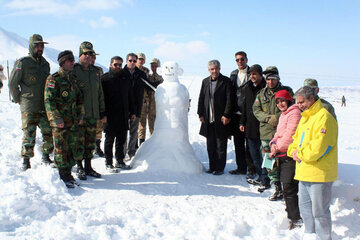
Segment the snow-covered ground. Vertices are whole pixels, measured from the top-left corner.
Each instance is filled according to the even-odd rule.
[[[24,173],[19,170],[22,133],[19,107],[8,101],[7,81],[5,81],[0,98],[0,239],[159,239],[302,239],[304,228],[287,231],[287,221],[284,202],[271,202],[267,199],[272,190],[259,194],[255,187],[247,185],[244,176],[232,176],[227,171],[235,168],[234,148],[231,140],[228,146],[228,158],[225,175],[215,176],[206,174],[194,175],[176,175],[165,172],[152,173],[142,172],[135,169],[114,174],[106,173],[104,159],[98,158],[94,160],[94,168],[102,174],[104,178],[81,181],[81,186],[70,190],[60,181],[56,170],[40,165],[40,147],[41,137],[39,131],[36,139],[35,156],[32,160],[32,168]],[[331,208],[333,223],[333,239],[360,239],[360,165],[359,161],[360,149],[359,129],[360,109],[360,88],[351,87],[333,88],[321,88],[320,95],[332,102],[336,110],[339,126],[339,180],[334,184]],[[189,138],[196,155],[203,164],[208,167],[205,139],[198,134],[200,124],[196,112],[198,95],[202,77],[184,77],[180,79],[190,90],[192,105],[189,115]],[[347,99],[347,108],[341,108],[339,100],[343,94]],[[314,239],[314,236],[305,236],[305,239]]]

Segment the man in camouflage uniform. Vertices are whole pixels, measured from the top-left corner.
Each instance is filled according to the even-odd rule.
[[[334,107],[326,100],[322,98],[320,98],[322,104],[325,109],[337,120]],[[314,88],[317,95],[318,95],[319,91],[318,83],[317,80],[309,78],[308,78],[304,80],[304,86],[308,86]]]
[[[146,121],[148,120],[150,134],[152,134],[154,129],[154,124],[156,116],[156,115],[155,92],[151,89],[144,89],[144,93],[142,109],[140,120],[138,135],[140,145],[145,141],[146,135]],[[157,67],[160,67],[160,63],[159,59],[155,58],[151,61],[150,65],[152,72],[149,76],[148,80],[155,88],[160,84],[163,82],[163,78],[158,74],[157,73]]]
[[[59,171],[60,178],[62,179],[68,188],[74,188],[76,182],[71,173],[71,169],[75,164],[75,159],[78,153],[77,146],[78,128],[78,124],[81,123],[85,112],[83,102],[83,98],[79,89],[71,73],[74,66],[74,56],[72,52],[68,50],[59,53],[58,60],[60,66],[59,71],[55,73],[47,78],[45,89],[45,95],[44,99],[46,112],[52,128],[55,144],[55,163]]]
[[[83,95],[84,99],[85,115],[82,123],[79,127],[79,142],[78,140],[80,155],[76,160],[77,166],[77,175],[80,180],[85,180],[87,179],[86,175],[98,178],[102,176],[94,170],[91,165],[91,160],[93,157],[93,152],[95,148],[96,136],[96,130],[97,120],[100,119],[104,122],[106,122],[105,108],[103,91],[102,89],[99,71],[91,64],[91,59],[94,54],[93,45],[89,42],[86,41],[81,43],[79,53],[79,62],[74,65],[73,74]],[[82,159],[85,159],[85,166],[82,165]]]
[[[100,146],[101,144],[102,134],[103,128],[103,124],[101,120],[99,120],[97,121],[96,134],[96,147],[95,152],[99,157],[103,157],[105,156],[103,151],[102,150]],[[101,77],[104,73],[102,68],[97,66],[95,66],[96,56],[99,54],[94,54],[92,57],[91,64],[98,70]]]
[[[270,152],[270,148],[269,143],[275,134],[278,122],[281,112],[276,106],[275,95],[279,90],[287,90],[293,97],[293,92],[291,88],[281,84],[278,69],[274,66],[269,66],[263,73],[265,76],[266,83],[266,87],[260,90],[256,97],[255,101],[253,105],[253,113],[260,123],[260,136],[262,148],[263,156],[266,152]],[[276,166],[272,170],[268,169],[268,175],[272,184],[273,182],[277,190],[281,190],[281,186],[278,172]],[[258,191],[261,192],[271,187],[267,184],[264,185],[257,182],[255,183],[260,185]]]
[[[24,57],[16,61],[9,80],[9,90],[13,102],[20,104],[20,108],[22,117],[22,128],[24,133],[23,138],[21,156],[23,159],[23,163],[22,170],[24,171],[31,167],[30,162],[30,158],[34,156],[33,148],[34,148],[36,136],[36,126],[40,127],[43,139],[41,148],[42,156],[42,162],[47,165],[49,165],[53,162],[49,159],[49,155],[54,149],[51,129],[45,112],[44,101],[44,90],[46,78],[50,75],[50,68],[49,64],[42,55],[44,50],[44,43],[42,36],[38,34],[35,34],[30,37],[29,46],[29,56]]]

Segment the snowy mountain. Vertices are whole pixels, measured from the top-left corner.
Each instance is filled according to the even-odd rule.
[[[9,61],[10,73],[12,69],[15,61],[20,58],[28,55],[28,50],[29,42],[28,40],[30,36],[26,38],[21,37],[15,33],[7,31],[0,27],[0,62],[6,70],[6,61]],[[49,45],[45,45],[44,54],[44,58],[49,62],[51,69],[51,73],[55,72],[59,67],[57,60],[58,55],[60,52],[59,50],[49,47]],[[104,71],[108,71],[104,66],[96,64],[104,69]],[[47,38],[43,36],[45,42]],[[79,59],[75,56],[76,61]],[[3,73],[7,74],[6,72]]]
[[[316,239],[311,235],[303,235],[303,228],[289,231],[284,202],[269,202],[268,197],[272,194],[273,188],[260,194],[255,186],[248,186],[244,175],[238,176],[230,175],[228,171],[236,168],[233,141],[228,142],[228,157],[224,176],[215,176],[206,174],[192,175],[176,175],[163,171],[147,173],[137,169],[111,174],[106,171],[103,158],[95,158],[92,166],[104,176],[100,179],[90,178],[75,189],[67,189],[59,178],[57,170],[40,165],[40,150],[41,136],[39,131],[36,139],[35,156],[32,160],[32,168],[24,173],[18,169],[21,163],[20,154],[22,134],[19,108],[8,100],[6,84],[0,96],[0,239],[155,239],[256,239]],[[330,87],[320,89],[320,95],[332,103],[335,108],[339,125],[339,179],[334,183],[330,208],[333,222],[333,239],[360,239],[360,165],[359,161],[360,149],[360,140],[358,135],[360,112],[360,87]],[[207,169],[208,163],[205,139],[198,134],[200,125],[196,110],[197,101],[201,83],[201,77],[185,77],[180,79],[183,84],[191,86],[190,95],[193,100],[189,115],[189,139],[197,157]],[[343,94],[347,99],[347,107],[340,107],[339,100]]]

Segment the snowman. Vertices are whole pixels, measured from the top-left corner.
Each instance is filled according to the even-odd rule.
[[[132,162],[133,168],[140,168],[144,171],[159,172],[171,172],[197,174],[203,172],[203,166],[197,158],[189,142],[188,131],[188,118],[189,94],[185,86],[179,82],[178,78],[183,72],[176,62],[170,61],[163,64],[161,68],[158,68],[158,73],[162,75],[164,82],[158,86],[155,93],[156,111],[156,117],[153,135],[141,145],[136,154]]]

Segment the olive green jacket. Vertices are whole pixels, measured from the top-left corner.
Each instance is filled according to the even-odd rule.
[[[83,94],[84,100],[85,114],[84,119],[102,119],[105,115],[105,109],[104,96],[101,83],[100,77],[100,73],[97,68],[90,64],[86,70],[81,63],[76,63],[72,72],[76,81],[78,86]]]
[[[80,90],[77,86],[74,79],[72,79],[72,74],[66,73],[61,67],[57,72],[47,78],[44,96],[46,113],[51,126],[52,127],[57,127],[57,123],[58,124],[64,123],[64,128],[71,128],[72,126],[77,124],[79,120],[82,120],[85,113],[83,101],[83,97]]]
[[[285,90],[289,91],[290,95],[293,96],[293,92],[291,88],[280,84],[277,88],[273,89],[266,87],[260,90],[256,97],[255,101],[253,105],[253,111],[254,115],[258,120],[260,124],[260,140],[271,140],[275,134],[276,130],[276,125],[275,127],[271,126],[268,122],[271,115],[275,115],[278,120],[282,112],[276,107],[275,95],[277,91],[285,89]]]
[[[44,102],[44,90],[46,79],[50,74],[50,66],[48,62],[42,56],[38,61],[30,55],[20,59],[16,61],[9,80],[9,89],[13,102],[21,104],[20,105],[21,112],[38,112],[45,111]]]
[[[337,117],[336,116],[334,107],[326,100],[322,98],[320,98],[321,102],[323,106],[335,119],[336,121],[337,119]]]

